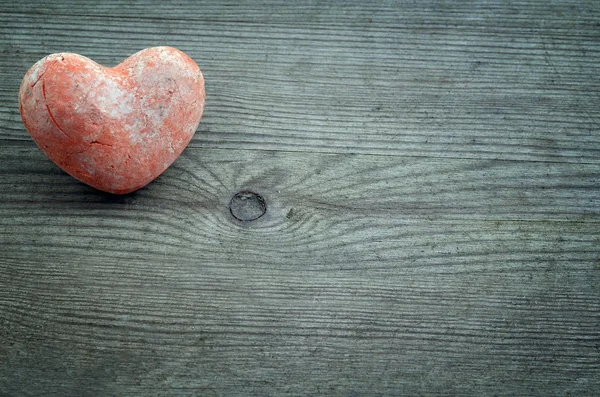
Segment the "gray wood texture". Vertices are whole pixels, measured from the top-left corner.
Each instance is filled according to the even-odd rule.
[[[215,2],[131,1],[80,3],[74,0],[18,2],[0,0],[0,396],[267,396],[290,395],[372,396],[461,395],[484,396],[598,396],[600,387],[600,1],[347,1],[279,1]],[[17,94],[21,78],[33,63],[50,52],[77,52],[111,66],[141,48],[170,44],[190,54],[202,68],[207,84],[207,108],[197,134],[180,159],[150,186],[127,196],[111,196],[81,184],[58,169],[38,150],[19,121]],[[235,194],[248,189],[265,197],[267,213],[252,222],[239,222],[227,207]]]

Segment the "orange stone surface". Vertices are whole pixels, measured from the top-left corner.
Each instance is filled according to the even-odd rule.
[[[83,56],[71,53],[52,54],[37,62],[25,75],[19,91],[20,112],[25,127],[41,150],[64,171],[81,181],[98,189],[115,194],[125,194],[143,187],[165,171],[183,151],[196,131],[203,113],[205,99],[204,80],[199,68],[191,58],[177,49],[168,47],[154,47],[136,53],[114,68],[106,68]]]

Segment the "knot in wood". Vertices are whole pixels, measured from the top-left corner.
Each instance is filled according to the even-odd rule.
[[[263,197],[251,191],[240,191],[233,196],[229,205],[232,216],[241,221],[246,222],[256,220],[266,213],[266,204]]]

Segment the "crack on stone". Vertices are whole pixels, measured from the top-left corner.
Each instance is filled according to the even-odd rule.
[[[174,78],[169,78],[174,84],[176,86],[178,95],[181,101],[183,102],[183,97],[180,89],[178,84],[177,83]]]
[[[107,146],[112,148],[114,145],[103,143],[99,141],[95,140],[93,140],[82,150],[81,150],[68,154],[67,158],[69,158],[75,155],[81,154],[86,152],[87,151],[94,145]]]
[[[103,146],[107,146],[112,148],[113,146],[113,145],[101,142],[97,140],[92,140],[94,141],[91,141],[88,147],[95,144]]]
[[[75,141],[64,132],[61,128],[52,114],[46,100],[46,94],[45,81],[42,81],[42,95],[44,100],[44,104],[48,114],[51,121],[61,134],[63,134],[67,139],[73,143],[75,143]]]
[[[34,88],[35,84],[36,86],[37,84],[41,79],[47,71],[48,70],[44,70],[40,75],[36,81],[32,84],[30,85],[30,89]],[[45,100],[45,97],[44,98]]]

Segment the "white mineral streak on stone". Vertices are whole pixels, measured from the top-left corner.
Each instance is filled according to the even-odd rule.
[[[187,62],[186,61],[183,54],[178,51],[170,51],[164,47],[160,47],[160,51],[159,56],[160,60],[164,62],[163,66],[167,66],[167,65],[176,67],[183,62]],[[177,68],[180,75],[184,75],[186,77],[195,79],[197,82],[198,76],[191,68]]]
[[[181,54],[179,52],[173,51],[169,51],[165,48],[164,47],[160,47],[159,58],[160,56],[161,61],[166,62],[170,62],[175,64],[179,64],[182,60]]]
[[[130,93],[121,88],[119,84],[108,77],[103,77],[99,82],[97,87],[89,94],[91,95],[90,99],[95,99],[99,110],[103,113],[113,118],[122,118],[132,113],[133,109],[132,105],[135,100],[134,96]]]
[[[45,62],[47,58],[43,58],[43,59],[37,62],[31,69],[31,71],[29,76],[29,80],[30,84],[28,85],[31,85],[37,82],[43,69],[44,69],[45,71],[45,67],[43,68],[41,67],[46,65],[45,64]]]
[[[127,123],[129,124],[124,125],[124,129],[128,132],[129,132],[128,136],[132,144],[136,144],[141,141],[141,133],[144,125],[140,119],[136,119],[131,123]]]
[[[91,159],[91,158],[87,156],[83,156],[79,158],[86,172],[91,175],[95,175],[96,172],[95,169],[94,165],[90,163]]]

